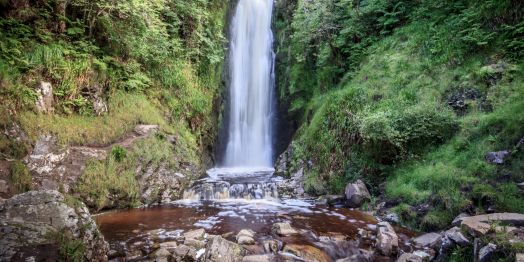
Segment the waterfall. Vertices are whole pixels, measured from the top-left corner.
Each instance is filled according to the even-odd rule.
[[[228,110],[229,117],[227,142],[223,166],[227,168],[235,167],[264,168],[270,168],[273,164],[273,155],[272,126],[274,77],[273,66],[275,56],[272,49],[273,41],[271,26],[273,0],[239,0],[230,28],[229,72],[230,76]]]

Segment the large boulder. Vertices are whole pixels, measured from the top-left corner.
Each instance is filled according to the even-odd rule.
[[[363,203],[371,198],[371,196],[365,184],[360,180],[355,181],[357,182],[347,184],[346,189],[345,187],[346,202],[347,206],[355,208],[360,207]]]
[[[204,261],[223,262],[240,262],[246,253],[246,250],[240,245],[225,239],[220,236],[213,236],[208,242],[206,246],[206,250],[204,256]]]
[[[73,207],[68,204],[64,196],[56,191],[46,190],[48,191],[32,191],[12,197],[0,205],[0,231],[2,235],[0,239],[0,260],[31,259],[31,257],[38,261],[47,261],[67,258],[60,257],[60,250],[66,245],[76,244],[84,248],[83,257],[90,261],[104,261],[108,259],[106,255],[109,250],[109,246],[99,231],[88,210],[80,201]]]
[[[379,252],[386,256],[390,256],[396,253],[398,249],[399,245],[399,240],[398,236],[391,225],[387,222],[381,222],[377,224],[377,232],[376,247]]]

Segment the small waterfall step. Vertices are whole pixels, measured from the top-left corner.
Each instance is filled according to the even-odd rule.
[[[199,180],[189,189],[184,192],[183,199],[191,201],[214,201],[219,200],[223,201],[240,199],[249,200],[259,199],[274,200],[278,199],[277,185],[276,183],[281,178],[273,176],[274,169],[270,168],[253,168],[216,168],[208,170],[207,177]]]

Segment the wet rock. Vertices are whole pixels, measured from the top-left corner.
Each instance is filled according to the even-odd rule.
[[[242,261],[242,259],[246,252],[244,248],[237,244],[232,242],[225,239],[220,236],[213,236],[208,242],[206,246],[206,251],[203,258],[205,261],[228,262],[238,262]]]
[[[399,239],[392,226],[387,222],[381,222],[377,224],[377,236],[376,247],[378,251],[384,255],[389,256],[393,254],[397,251],[399,244]]]
[[[490,152],[486,154],[485,158],[487,162],[494,164],[503,164],[505,160],[509,155],[510,157],[510,152],[506,150],[504,150],[502,151],[494,152]]]
[[[461,246],[466,246],[470,244],[470,242],[462,233],[459,227],[453,227],[445,232],[445,237],[446,237],[451,240],[457,244]]]
[[[243,257],[242,262],[271,262],[276,261],[276,259],[274,255],[270,254],[265,254],[263,255],[251,255]]]
[[[276,240],[270,239],[272,240],[267,240],[263,241],[263,243],[264,251],[267,253],[277,253],[282,247],[282,243]]]
[[[436,233],[427,233],[413,239],[413,242],[417,245],[423,247],[427,247],[435,249],[440,249],[440,246],[442,237],[440,234]]]
[[[254,238],[255,232],[251,230],[247,229],[243,229],[237,234],[236,239],[238,244],[247,245],[251,245],[255,244],[255,242]]]
[[[138,125],[134,128],[134,132],[142,136],[148,135],[151,133],[160,131],[159,130],[159,126],[157,125]]]
[[[272,227],[272,232],[279,235],[284,236],[298,234],[298,231],[292,227],[289,223],[274,223]]]
[[[313,246],[308,245],[290,244],[286,244],[283,249],[283,252],[286,252],[292,254],[305,260],[305,261],[309,261],[313,262],[316,261],[318,262],[331,261],[331,259],[325,252],[318,248]]]
[[[356,182],[347,184],[346,189],[345,187],[346,202],[347,206],[357,208],[355,207],[360,207],[363,203],[371,198],[371,196],[365,185],[361,180],[357,180]]]
[[[54,111],[53,106],[54,103],[53,90],[52,84],[49,82],[41,81],[40,84],[36,90],[37,95],[36,108],[38,112],[43,113],[50,113]]]
[[[279,196],[290,198],[299,198],[304,197],[305,193],[304,188],[304,168],[302,167],[297,170],[297,171],[292,173],[289,179],[283,179],[276,181],[276,185]]]
[[[109,250],[109,245],[104,239],[90,215],[86,207],[82,204],[74,208],[68,206],[63,195],[56,191],[47,191],[32,191],[12,197],[1,204],[0,209],[0,231],[4,233],[0,241],[0,260],[10,260],[13,256],[19,252],[27,251],[28,249],[37,250],[37,252],[31,255],[39,260],[53,259],[46,256],[49,254],[46,249],[40,250],[37,247],[44,245],[58,245],[57,241],[48,237],[52,235],[62,234],[81,241],[86,249],[84,256],[89,260],[94,261],[107,261],[106,255]]]
[[[494,252],[496,252],[497,248],[498,247],[494,244],[490,243],[489,244],[481,248],[479,251],[478,261],[481,262],[485,262],[489,261]]]

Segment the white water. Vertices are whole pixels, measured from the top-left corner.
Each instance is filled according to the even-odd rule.
[[[271,27],[273,0],[239,0],[230,28],[230,49],[229,72],[230,76],[229,97],[229,114],[228,137],[223,165],[228,168],[235,167],[248,167],[252,169],[266,169],[272,166],[272,123],[273,103],[272,99],[273,93],[273,72],[274,54],[272,50],[273,38]]]

